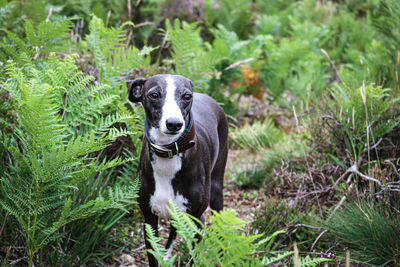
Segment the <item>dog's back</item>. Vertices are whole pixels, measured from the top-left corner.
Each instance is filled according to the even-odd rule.
[[[222,192],[223,186],[223,179],[227,157],[228,151],[228,124],[226,116],[223,110],[216,101],[207,95],[199,93],[194,93],[193,105],[192,108],[194,116],[196,131],[198,133],[198,138],[209,138],[208,142],[212,143],[213,148],[213,152],[211,164],[211,178],[210,207],[212,209],[218,211],[222,210],[223,206],[223,196]]]

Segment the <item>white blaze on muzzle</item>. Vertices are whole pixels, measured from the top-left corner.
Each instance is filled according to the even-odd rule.
[[[164,104],[162,108],[162,113],[159,126],[160,131],[164,134],[168,134],[169,130],[168,130],[166,125],[168,119],[173,118],[180,120],[183,124],[182,128],[176,133],[176,135],[180,135],[185,129],[185,120],[183,119],[182,112],[179,106],[175,97],[176,87],[174,81],[171,77],[166,77],[165,80],[167,84],[167,88],[165,88],[166,93],[165,98]]]

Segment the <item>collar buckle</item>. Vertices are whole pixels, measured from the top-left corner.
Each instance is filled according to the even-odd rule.
[[[150,142],[149,142],[151,150],[154,152],[160,152],[160,151],[168,154],[168,158],[172,158],[174,155],[173,150],[169,149],[166,148],[160,145],[154,144]],[[177,154],[179,153],[178,146],[176,142],[175,141],[175,145],[177,149]]]

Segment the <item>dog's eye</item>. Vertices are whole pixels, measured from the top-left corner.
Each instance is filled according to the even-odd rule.
[[[147,96],[151,99],[154,100],[156,100],[159,96],[159,94],[155,92],[151,93]]]
[[[188,93],[187,93],[183,95],[183,99],[187,101],[190,101],[192,99],[192,95]]]

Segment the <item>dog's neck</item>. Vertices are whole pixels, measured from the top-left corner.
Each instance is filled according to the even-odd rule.
[[[172,158],[173,156],[183,152],[194,146],[195,142],[195,136],[196,136],[194,123],[193,116],[192,112],[190,110],[187,126],[182,134],[178,137],[172,142],[168,144],[163,144],[161,145],[157,144],[151,140],[150,135],[148,128],[148,123],[145,117],[145,137],[149,145],[150,151],[160,157],[168,158]]]

